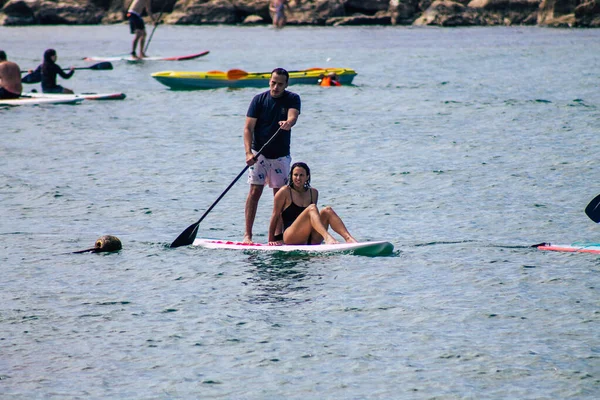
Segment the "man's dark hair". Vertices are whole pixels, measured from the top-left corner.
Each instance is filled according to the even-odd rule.
[[[0,60],[2,61],[6,61],[7,59],[6,53],[2,50],[0,50]]]
[[[288,71],[282,68],[275,68],[271,73],[271,75],[275,74],[280,75],[282,75],[286,77],[286,84],[289,80],[289,75]]]

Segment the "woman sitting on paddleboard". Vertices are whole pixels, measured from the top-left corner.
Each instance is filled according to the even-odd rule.
[[[42,93],[54,93],[71,94],[75,93],[71,89],[64,88],[56,83],[56,78],[58,74],[64,79],[68,79],[72,77],[74,73],[74,67],[70,67],[70,71],[67,73],[63,72],[62,68],[56,63],[57,55],[56,51],[53,49],[47,49],[44,54],[44,61],[33,73],[34,76],[41,80]]]
[[[310,169],[305,163],[299,162],[293,164],[290,171],[288,186],[279,190],[275,196],[273,211],[269,227],[269,245],[277,245],[288,244],[292,245],[315,244],[321,244],[324,239],[327,244],[339,243],[336,239],[327,232],[329,226],[349,243],[357,242],[349,233],[340,217],[328,206],[319,211],[317,207],[318,191],[310,186]],[[279,218],[282,219],[284,228],[283,239],[275,237],[275,230],[279,222]]]

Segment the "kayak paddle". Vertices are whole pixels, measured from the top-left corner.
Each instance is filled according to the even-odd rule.
[[[225,190],[208,209],[197,222],[191,225],[187,228],[171,243],[170,247],[174,248],[193,244],[198,230],[199,225],[208,214],[224,196],[239,179],[248,169],[250,165],[246,165],[244,168],[229,185]],[[280,127],[261,148],[254,157],[256,159],[279,133],[281,129]]]
[[[88,67],[78,67],[72,68],[75,70],[83,70],[87,69],[94,70],[112,70],[113,66],[111,63],[106,61],[107,62],[101,62]],[[32,84],[36,83],[41,82],[41,73],[36,73],[37,70],[28,74],[21,79],[22,82],[28,84]],[[29,71],[19,71],[23,74]],[[63,68],[65,71],[71,68]]]
[[[236,80],[244,78],[251,74],[255,75],[264,74],[269,74],[272,72],[267,72],[249,73],[243,70],[239,69],[232,69],[228,71],[227,72],[227,78],[230,80]],[[288,73],[296,73],[308,71],[319,70],[324,70],[324,68],[307,68],[309,69],[294,71],[288,71]]]
[[[599,194],[589,203],[585,209],[585,212],[588,217],[593,221],[597,223],[600,222],[600,194]]]
[[[72,69],[79,70],[83,70],[87,69],[94,70],[112,70],[113,66],[111,62],[105,61],[106,62],[101,62],[88,67],[76,67]],[[70,69],[71,68],[64,68],[62,69],[66,71]],[[19,72],[24,73],[29,72],[27,71],[21,71]]]

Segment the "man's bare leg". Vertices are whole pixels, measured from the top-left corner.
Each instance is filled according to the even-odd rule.
[[[139,58],[136,54],[137,45],[141,38],[141,32],[140,30],[136,30],[134,39],[133,40],[131,56],[136,59],[140,59]]]
[[[263,185],[251,185],[246,202],[245,209],[245,231],[244,235],[243,242],[249,244],[253,243],[252,239],[253,233],[253,226],[257,210],[258,203],[263,191],[264,187]]]
[[[142,32],[140,40],[140,52],[139,57],[140,59],[146,57],[145,51],[146,33],[147,32],[143,31]]]

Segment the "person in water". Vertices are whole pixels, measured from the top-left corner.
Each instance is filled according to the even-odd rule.
[[[319,81],[319,85],[322,86],[341,86],[341,84],[339,81],[336,73],[332,71],[327,76],[323,76]]]
[[[151,8],[151,0],[133,0],[128,10],[127,15],[130,25],[130,32],[135,35],[132,44],[132,49],[131,54],[133,58],[140,59],[146,57],[145,50],[146,33],[145,26],[142,15],[145,10],[156,26],[158,21],[154,19]],[[136,50],[138,43],[140,44],[139,55],[136,55]]]
[[[324,241],[328,244],[334,244],[339,242],[327,231],[329,227],[344,238],[347,243],[356,243],[341,219],[332,208],[328,206],[319,211],[317,207],[318,197],[318,191],[310,186],[310,170],[307,164],[300,162],[292,164],[288,187],[277,192],[274,199],[274,205],[269,227],[269,245],[280,245],[284,244],[301,245],[313,245],[320,244]],[[283,240],[278,240],[275,233],[279,219],[284,223]]]
[[[65,73],[62,69],[56,62],[58,56],[54,49],[47,49],[45,52],[43,61],[32,74],[33,79],[30,83],[38,82],[41,81],[42,92],[46,93],[71,94],[75,93],[71,90],[63,87],[55,82],[58,74],[64,79],[68,79],[72,77],[74,73],[74,67],[70,67],[69,73]]]
[[[0,99],[14,99],[19,98],[22,92],[22,86],[20,68],[16,63],[7,60],[7,56],[4,51],[0,50]]]

